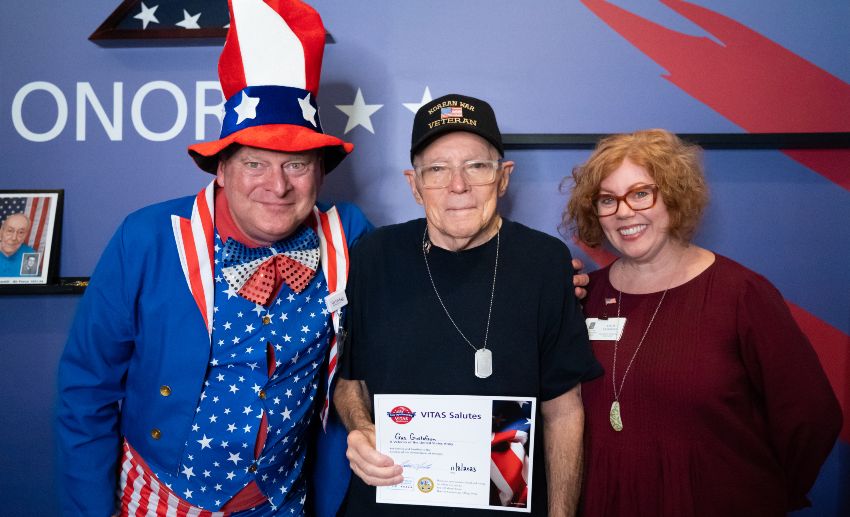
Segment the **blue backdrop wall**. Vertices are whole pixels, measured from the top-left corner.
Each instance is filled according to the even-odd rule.
[[[324,129],[355,143],[355,152],[327,179],[322,198],[357,202],[377,225],[421,216],[401,173],[408,164],[409,132],[414,110],[424,99],[455,91],[485,98],[494,106],[504,133],[608,133],[656,126],[689,133],[809,132],[850,131],[850,4],[845,0],[793,1],[584,1],[432,0],[425,2],[314,0],[335,42],[326,48],[319,102]],[[60,276],[89,276],[107,239],[126,214],[142,205],[199,191],[212,177],[197,169],[184,150],[188,144],[216,137],[220,126],[216,65],[220,46],[105,48],[88,41],[88,36],[120,3],[116,0],[93,0],[64,4],[37,0],[0,3],[0,15],[6,22],[0,37],[0,129],[0,189],[65,189]],[[697,241],[764,274],[783,292],[800,324],[811,337],[844,408],[850,414],[850,230],[850,151],[714,150],[705,156],[713,198]],[[3,389],[0,486],[6,515],[56,515],[52,418],[55,406],[55,369],[79,298],[73,295],[1,295],[0,306],[0,385]],[[558,190],[560,181],[589,151],[538,149],[508,152],[518,165],[501,211],[509,217],[555,235],[566,196]],[[850,515],[850,425],[845,429],[812,494],[814,508],[800,515]],[[569,243],[592,267],[605,259]],[[189,13],[202,13],[209,2],[184,1]],[[167,20],[162,7],[159,26],[173,26],[178,20]],[[338,106],[354,106],[352,117]]]

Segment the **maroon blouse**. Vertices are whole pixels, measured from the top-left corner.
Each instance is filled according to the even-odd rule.
[[[614,398],[611,378],[614,341],[591,341],[594,353],[607,372],[603,377],[582,385],[587,423],[583,514],[589,516],[784,516],[787,510],[809,505],[806,496],[842,427],[840,408],[814,350],[793,319],[780,293],[763,277],[720,255],[713,264],[691,281],[669,290],[626,378],[619,397],[623,430],[617,433],[609,424],[609,411]],[[620,313],[627,319],[617,352],[617,387],[663,293],[636,295],[622,294]],[[586,317],[601,317],[606,309],[605,298],[617,299],[619,294],[608,281],[609,267],[593,273],[585,306]],[[607,304],[607,317],[616,317],[617,303]]]

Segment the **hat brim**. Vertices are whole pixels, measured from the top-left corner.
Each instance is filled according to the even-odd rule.
[[[504,158],[504,152],[503,143],[494,139],[492,135],[473,127],[458,125],[447,124],[438,127],[431,130],[418,141],[411,146],[410,155],[411,164],[413,162],[414,156],[422,151],[435,140],[440,137],[452,132],[467,132],[478,135],[486,140],[494,146],[502,158]]]
[[[222,139],[195,144],[188,147],[188,151],[190,155],[201,169],[207,172],[216,174],[218,165],[218,154],[231,144],[237,144],[271,150],[292,153],[320,149],[324,149],[324,162],[326,174],[332,171],[353,149],[354,145],[333,136],[320,133],[310,129],[299,126],[287,124],[268,124],[259,126],[249,127],[235,132]]]

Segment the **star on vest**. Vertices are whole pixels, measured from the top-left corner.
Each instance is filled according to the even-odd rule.
[[[297,0],[229,0],[231,23],[218,65],[220,82],[225,99],[225,111],[220,138],[211,142],[202,142],[188,147],[189,153],[201,169],[216,174],[219,153],[232,143],[272,150],[292,153],[323,149],[325,172],[330,172],[353,149],[353,145],[323,132],[319,117],[317,99],[326,32],[319,14],[309,6]]]
[[[303,227],[297,233],[268,247],[249,248],[231,237],[224,243],[222,272],[229,286],[245,299],[266,306],[281,287],[281,283],[285,283],[298,294],[305,289],[315,274],[319,264],[320,253],[318,236],[311,228]]]

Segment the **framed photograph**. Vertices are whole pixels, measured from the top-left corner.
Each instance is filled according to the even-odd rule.
[[[55,283],[58,271],[61,234],[61,223],[63,199],[63,190],[0,190],[0,285],[43,285]]]

